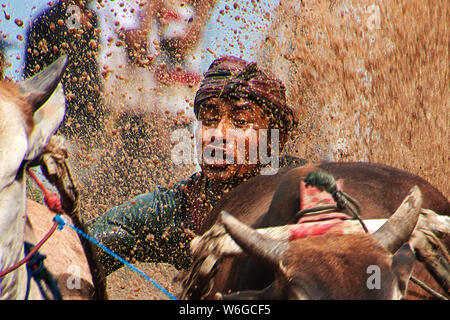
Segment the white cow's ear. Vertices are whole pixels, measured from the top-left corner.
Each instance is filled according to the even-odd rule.
[[[19,83],[18,82],[19,89],[25,99],[35,112],[46,102],[53,93],[60,82],[63,76],[66,67],[68,63],[68,57],[65,55],[60,57],[46,68],[37,74]]]
[[[44,105],[35,112],[33,117],[34,121],[34,128],[30,135],[28,152],[24,160],[33,160],[39,156],[42,153],[50,138],[56,131],[63,121],[66,109],[64,92],[61,84],[59,84],[56,89]]]

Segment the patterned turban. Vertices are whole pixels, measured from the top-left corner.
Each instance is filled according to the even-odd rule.
[[[204,75],[204,79],[201,84],[196,94],[194,102],[194,113],[198,118],[199,108],[203,102],[211,98],[222,97],[251,99],[261,106],[271,119],[271,128],[277,128],[285,132],[292,130],[297,124],[294,111],[286,102],[285,86],[279,80],[269,77],[258,68],[256,63],[251,63],[233,56],[226,56],[214,61],[208,70]]]

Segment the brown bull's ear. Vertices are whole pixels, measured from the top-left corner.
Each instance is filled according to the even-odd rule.
[[[411,248],[409,244],[407,243],[398,250],[393,257],[392,269],[397,278],[400,291],[403,296],[405,296],[407,291],[408,283],[412,273],[415,261],[415,255]]]
[[[61,79],[68,61],[68,57],[65,55],[58,59],[41,72],[29,78],[18,84],[21,92],[33,109],[34,112],[38,110],[49,98],[53,94]]]

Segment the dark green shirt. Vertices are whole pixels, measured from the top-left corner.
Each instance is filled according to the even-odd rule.
[[[192,175],[189,179],[179,182],[171,189],[157,187],[153,192],[140,195],[116,207],[109,209],[88,228],[88,233],[116,253],[132,262],[138,261],[147,262],[164,262],[172,264],[179,269],[189,268],[191,261],[189,245],[192,236],[202,223],[203,217],[199,217],[195,209],[198,203],[208,206],[204,212],[209,212],[218,200],[218,195],[213,194],[209,180],[200,172]],[[108,274],[120,267],[121,263],[105,253],[101,252],[100,259]],[[280,162],[285,166],[292,166],[303,165],[306,161],[299,159],[285,156]],[[187,196],[194,191],[194,196]]]
[[[193,218],[185,190],[193,187],[204,188],[206,196],[212,207],[216,202],[216,197],[209,187],[209,180],[200,173],[196,173],[186,180],[178,183],[171,189],[158,186],[153,192],[140,195],[116,207],[111,208],[95,221],[88,229],[89,234],[119,255],[132,261],[155,262],[166,262],[172,264],[179,269],[190,267],[189,243],[194,233],[190,230],[195,230],[195,222]],[[122,265],[108,254],[101,253],[101,260],[108,274]]]

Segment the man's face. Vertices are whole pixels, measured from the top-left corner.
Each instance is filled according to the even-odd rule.
[[[253,160],[249,161],[250,148],[257,148],[259,141],[258,129],[269,129],[269,118],[260,106],[256,103],[250,100],[225,98],[212,98],[202,103],[199,109],[198,119],[202,124],[200,129],[203,158],[200,162],[204,175],[211,180],[225,181],[234,178],[240,179],[247,175],[253,170],[259,167],[259,163]],[[241,142],[245,141],[245,148],[243,143],[238,144],[238,138]]]

